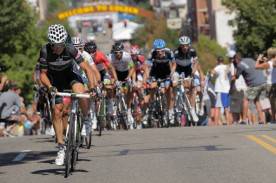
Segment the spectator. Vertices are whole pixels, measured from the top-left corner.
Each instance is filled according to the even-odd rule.
[[[247,86],[244,79],[242,75],[240,75],[236,80],[232,80],[230,88],[230,111],[232,114],[233,123],[246,124],[248,124],[248,101],[246,95]],[[234,57],[236,53],[236,52],[233,51],[228,53],[228,57],[230,62],[230,69],[232,78],[235,76],[236,72],[236,70],[234,62]]]
[[[271,121],[275,122],[276,118],[276,77],[276,68],[273,66],[275,62],[276,64],[276,48],[271,48],[267,50],[268,60],[269,61],[265,62],[266,58],[262,55],[259,56],[256,62],[256,66],[255,64],[256,69],[265,69],[267,74],[267,93],[270,100],[272,117]]]
[[[247,58],[241,59],[241,58],[240,54],[236,54],[234,58],[234,64],[236,65],[237,71],[235,78],[236,80],[241,75],[243,76],[248,88],[246,94],[249,101],[249,105],[250,105],[252,110],[252,106],[256,105],[256,107],[258,115],[259,123],[265,123],[265,118],[264,114],[260,105],[259,99],[262,99],[266,97],[266,80],[263,72],[255,69],[255,61],[251,58]]]
[[[10,124],[6,124],[7,126],[8,132],[10,132],[14,131],[18,124],[21,126],[26,119],[26,116],[21,114],[24,110],[24,105],[22,105],[22,103],[21,99],[16,91],[17,91],[18,87],[14,84],[10,82],[6,87],[7,87],[8,91],[4,92],[0,95],[0,118],[4,120],[14,121],[19,122],[11,125]]]
[[[229,108],[229,99],[230,81],[229,79],[230,67],[222,62],[224,62],[224,60],[222,57],[218,57],[217,60],[217,66],[213,69],[212,74],[215,74],[216,76],[215,87],[216,96],[215,115],[215,125],[218,125],[220,120],[221,113],[224,113],[226,120],[228,125],[230,125],[232,120],[231,119]]]

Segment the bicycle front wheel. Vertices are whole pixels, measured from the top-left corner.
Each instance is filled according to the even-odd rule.
[[[63,177],[67,178],[69,175],[71,171],[72,167],[72,158],[74,147],[74,142],[75,128],[75,124],[74,120],[76,120],[76,118],[74,114],[71,114],[70,118],[69,125],[67,132],[66,146],[65,159],[64,163],[65,167],[65,176]]]

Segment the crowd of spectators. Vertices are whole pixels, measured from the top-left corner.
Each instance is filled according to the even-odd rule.
[[[15,136],[19,136],[35,134],[39,134],[40,117],[35,110],[35,109],[31,104],[26,107],[24,99],[21,95],[21,90],[14,81],[9,80],[7,76],[3,73],[1,73],[0,78],[0,137],[7,136],[11,137]]]
[[[218,57],[217,61],[217,65],[211,72],[215,79],[215,85],[216,99],[214,107],[213,105],[214,111],[209,121],[211,125],[232,124],[258,124],[275,123],[276,115],[275,117],[276,105],[276,48],[269,48],[265,54],[260,54],[257,59],[249,58],[241,58],[240,54],[230,51],[228,55],[229,63],[225,63],[222,57]]]

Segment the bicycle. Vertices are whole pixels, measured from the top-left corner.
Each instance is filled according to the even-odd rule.
[[[81,114],[79,106],[79,102],[78,99],[81,98],[85,98],[90,99],[92,95],[88,94],[71,93],[63,92],[57,92],[53,94],[53,99],[57,96],[66,97],[70,97],[71,99],[71,110],[69,115],[68,122],[69,123],[67,126],[65,138],[65,159],[64,163],[65,167],[65,173],[64,177],[66,178],[68,177],[70,173],[74,171],[76,166],[76,162],[78,159],[79,148],[82,141],[81,140],[81,130],[83,126],[82,123]]]
[[[107,113],[106,96],[106,92],[105,87],[102,87],[102,90],[99,90],[97,93],[97,103],[96,101],[97,109],[97,128],[99,132],[100,133],[97,135],[101,136],[102,135],[102,131],[106,125],[106,120],[107,122],[106,116],[107,118]]]
[[[167,101],[164,90],[165,90],[165,82],[169,80],[167,79],[158,79],[157,82],[157,87],[150,90],[154,93],[152,99],[153,102],[150,102],[150,103],[147,114],[148,116],[148,123],[149,127],[169,127],[169,115]],[[156,82],[156,81],[153,77],[150,81],[150,83],[152,82]]]
[[[124,82],[119,82],[117,83],[115,91],[116,95],[115,105],[117,109],[116,114],[117,114],[118,122],[122,127],[123,129],[128,130],[130,125],[128,120],[127,111],[127,106],[125,100],[125,96],[124,92],[121,91],[124,90],[127,84],[129,84],[129,82],[127,81]]]
[[[188,89],[183,86],[183,82],[191,80],[191,78],[185,78],[185,77],[184,73],[181,73],[180,76],[178,83],[178,85],[176,91],[177,93],[175,101],[175,117],[176,121],[181,122],[182,122],[182,126],[184,126],[184,122],[185,120],[185,125],[186,127],[186,122],[190,122],[188,123],[193,124],[196,126],[198,125],[198,121],[199,121],[198,117],[194,111],[193,107],[192,107],[189,99],[187,95],[187,94],[189,91]],[[179,122],[178,124],[180,125]]]
[[[44,134],[46,133],[46,130],[50,128],[52,124],[52,115],[51,104],[49,94],[46,88],[45,87],[41,87],[39,88],[35,88],[35,90],[39,96],[38,101],[38,105],[37,103],[38,109],[39,113],[40,111],[41,117],[41,124],[40,122],[41,133]]]

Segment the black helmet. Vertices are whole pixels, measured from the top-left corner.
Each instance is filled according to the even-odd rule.
[[[97,46],[94,41],[90,41],[86,43],[85,42],[84,50],[89,53],[92,53],[96,51],[97,47]]]
[[[116,42],[112,47],[112,51],[122,51],[124,48],[123,44],[120,42]]]

